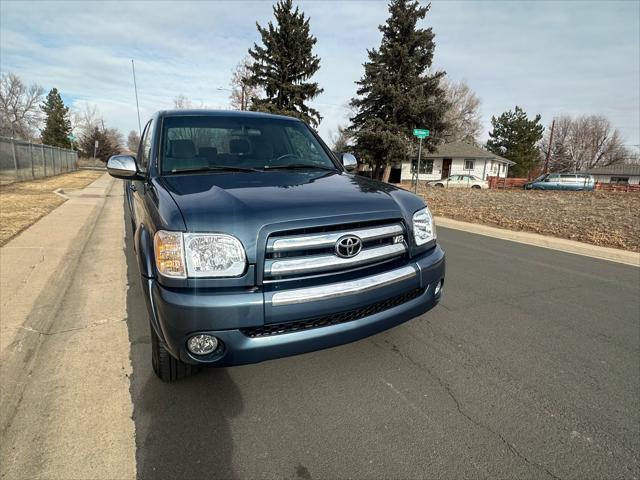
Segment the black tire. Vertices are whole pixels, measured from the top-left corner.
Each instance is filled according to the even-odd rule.
[[[198,371],[198,367],[185,363],[173,357],[168,351],[156,333],[153,327],[150,324],[151,333],[152,355],[152,364],[155,374],[164,382],[171,382],[191,376]]]
[[[473,189],[480,189],[482,188],[478,185],[474,185],[470,187]]]
[[[436,186],[434,187],[443,188],[444,188],[444,184],[440,183],[438,183],[434,185]]]

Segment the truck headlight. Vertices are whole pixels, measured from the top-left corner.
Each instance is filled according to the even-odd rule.
[[[246,265],[246,260],[244,248],[238,239],[232,236],[224,234],[206,234],[184,233],[185,253],[188,276],[193,277],[233,277],[243,275]]]
[[[436,238],[436,233],[435,224],[433,220],[433,217],[428,207],[426,207],[416,212],[413,216],[413,226],[414,240],[418,246],[422,245]]]
[[[231,277],[243,275],[246,267],[246,256],[243,246],[237,238],[224,234],[206,234],[159,231],[155,233],[154,242],[157,270],[164,276],[176,278],[199,277]]]

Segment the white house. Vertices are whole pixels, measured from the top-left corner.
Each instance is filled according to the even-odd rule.
[[[506,177],[509,166],[516,163],[474,145],[466,143],[459,142],[440,145],[435,153],[423,152],[419,172],[419,181],[428,181],[446,178],[451,175],[460,174],[474,175],[478,178],[485,180],[490,176]],[[402,163],[401,181],[412,181],[412,162],[408,161]]]
[[[636,185],[640,184],[640,165],[636,164],[620,164],[603,167],[596,167],[589,170],[585,173],[591,174],[598,183],[622,185]]]

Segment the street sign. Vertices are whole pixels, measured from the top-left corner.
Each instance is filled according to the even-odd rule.
[[[74,141],[76,140],[76,136],[72,134],[71,134],[67,136],[67,139],[73,142]]]
[[[421,129],[414,129],[413,131],[413,135],[418,138],[422,139],[427,137],[430,135],[430,131],[429,130]]]

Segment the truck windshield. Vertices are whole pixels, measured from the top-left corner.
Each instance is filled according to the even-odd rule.
[[[161,148],[161,170],[164,175],[184,172],[203,171],[246,171],[293,168],[298,169],[310,168],[327,169],[337,169],[335,164],[305,124],[294,120],[267,118],[184,115],[164,118]]]

